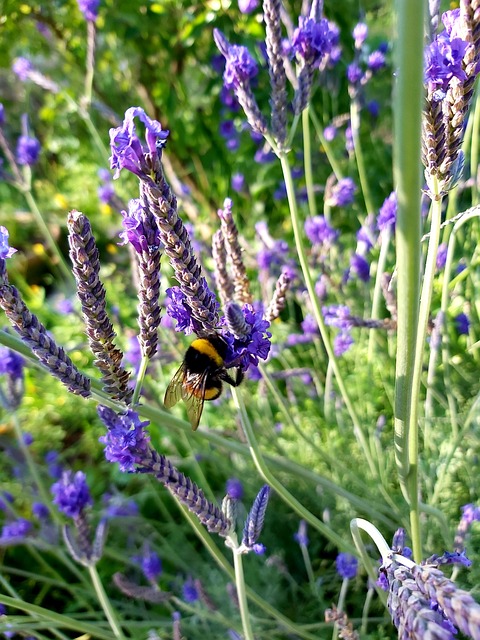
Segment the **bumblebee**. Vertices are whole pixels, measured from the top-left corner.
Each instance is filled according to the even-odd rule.
[[[164,403],[167,408],[171,408],[182,399],[186,403],[187,414],[193,430],[197,429],[202,413],[205,400],[209,401],[217,398],[221,395],[224,382],[236,387],[240,385],[244,377],[243,371],[241,367],[236,368],[234,378],[229,374],[224,364],[224,359],[227,352],[227,344],[219,334],[213,334],[197,338],[187,349],[183,362],[166,389]]]

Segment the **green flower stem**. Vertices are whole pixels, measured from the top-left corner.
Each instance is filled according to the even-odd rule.
[[[349,578],[344,578],[342,582],[341,588],[337,605],[337,610],[340,612],[344,612],[345,601],[349,583]],[[338,634],[338,624],[336,621],[333,626],[332,640],[337,640]]]
[[[370,587],[367,592],[364,605],[362,612],[362,621],[360,631],[360,636],[362,637],[366,636],[367,632],[367,628],[369,620],[369,613],[371,604],[375,590],[374,588]]]
[[[115,637],[119,640],[126,640],[119,622],[117,614],[113,608],[104,588],[99,575],[95,566],[89,566],[88,568],[91,579],[98,599],[113,632]]]
[[[65,615],[59,614],[51,610],[2,594],[0,594],[0,603],[12,608],[18,609],[47,622],[60,627],[72,630],[77,633],[82,633],[99,640],[114,640],[114,636],[107,631],[102,630],[101,626],[75,619]]]
[[[235,580],[235,573],[223,554],[216,545],[213,537],[190,511],[184,506],[179,504],[181,511],[195,533],[218,566],[231,580]],[[290,633],[306,640],[317,640],[318,636],[313,636],[303,631],[300,625],[297,625],[287,618],[255,592],[246,585],[246,593],[248,598],[267,614],[269,615]]]
[[[293,141],[300,119],[300,115],[295,115],[292,124],[288,138],[286,146],[287,149],[291,149]],[[265,137],[272,147],[273,150],[276,146],[269,136],[265,136]]]
[[[254,434],[254,431],[246,411],[245,406],[236,388],[232,388],[232,394],[236,405],[239,411],[241,424],[249,447],[251,456],[259,473],[266,483],[270,485],[279,496],[290,508],[343,551],[354,552],[353,547],[339,536],[337,533],[316,517],[297,500],[276,478],[269,469],[262,455]]]
[[[382,300],[382,277],[385,271],[386,267],[388,252],[392,235],[391,230],[391,224],[380,234],[381,239],[380,252],[378,260],[372,304],[371,313],[371,318],[376,319],[380,318],[380,308]],[[368,347],[368,362],[372,362],[374,356],[376,340],[376,335],[375,331],[370,331]]]
[[[94,72],[95,39],[96,31],[95,21],[87,20],[87,46],[86,69],[84,89],[83,106],[86,111],[88,111],[92,100],[92,95]]]
[[[365,204],[367,215],[374,212],[374,209],[370,191],[363,152],[360,139],[360,108],[357,99],[351,100],[350,115],[352,138],[360,183]]]
[[[137,405],[143,385],[144,380],[149,362],[149,358],[143,354],[141,360],[139,369],[136,380],[135,387],[132,400],[132,404],[133,406]]]
[[[34,462],[31,455],[30,448],[25,443],[22,430],[16,413],[11,414],[18,446],[26,462],[28,470],[44,504],[48,508],[51,518],[59,524],[61,521],[58,512],[52,508],[52,497],[47,490],[38,472],[37,467]]]
[[[331,144],[326,140],[323,133],[323,129],[314,110],[312,105],[309,105],[308,111],[316,132],[318,138],[327,157],[329,163],[334,173],[337,180],[343,179],[343,172],[340,165],[334,155]]]
[[[314,189],[314,185],[312,165],[310,127],[309,108],[307,107],[302,113],[303,150],[305,175],[307,193],[309,210],[311,216],[317,216],[317,211]]]
[[[53,265],[59,272],[62,278],[67,282],[73,282],[73,276],[71,268],[67,264],[52,235],[48,226],[45,221],[33,195],[31,189],[31,174],[29,166],[27,171],[25,171],[26,177],[26,188],[22,192],[41,232],[49,249],[52,253],[56,260]]]
[[[253,631],[251,625],[245,586],[245,581],[243,569],[242,554],[238,552],[238,546],[236,538],[236,534],[232,534],[229,538],[235,542],[233,553],[236,589],[240,612],[244,637],[244,640],[254,640]]]
[[[419,456],[418,445],[418,433],[421,380],[423,368],[426,339],[432,296],[440,231],[442,207],[442,199],[439,194],[432,202],[431,213],[431,226],[421,294],[413,369],[412,374],[412,383],[409,414],[408,437],[408,475],[406,481],[409,502],[412,543],[415,560],[420,563],[422,557],[422,553],[420,523],[418,473]]]
[[[362,429],[353,404],[349,395],[332,348],[318,298],[316,294],[308,263],[303,240],[303,234],[294,189],[291,171],[288,158],[285,153],[280,153],[279,156],[285,181],[296,248],[303,275],[316,321],[318,325],[321,337],[335,376],[342,397],[353,424],[355,436],[360,445],[373,477],[377,478],[378,472],[371,454],[366,437]]]
[[[417,469],[415,465],[410,478],[410,465],[413,460],[414,448],[409,432],[411,421],[413,378],[417,333],[420,285],[421,212],[420,207],[421,180],[420,161],[421,133],[421,115],[423,95],[423,29],[426,0],[405,0],[397,5],[398,19],[396,57],[397,78],[394,100],[394,134],[396,142],[394,149],[394,172],[398,201],[396,233],[397,267],[397,297],[400,302],[398,309],[395,402],[395,455],[400,486],[411,510],[411,518],[416,526],[413,534],[415,558],[421,554],[418,520]],[[413,441],[418,428],[416,424]],[[418,395],[413,401],[418,403]]]
[[[299,544],[306,571],[310,587],[313,595],[316,596],[317,594],[317,590],[314,573],[307,546],[302,543]]]

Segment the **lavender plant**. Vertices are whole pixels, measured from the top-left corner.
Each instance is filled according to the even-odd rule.
[[[24,194],[56,265],[64,275],[63,303],[79,297],[86,336],[80,335],[76,304],[54,307],[61,284],[48,276],[32,287],[31,252],[13,215],[0,230],[0,303],[18,338],[8,329],[0,331],[0,400],[5,411],[0,437],[6,460],[0,489],[1,535],[10,581],[0,575],[1,632],[61,637],[71,632],[96,637],[273,637],[453,637],[457,629],[468,637],[479,638],[479,606],[469,588],[477,582],[478,489],[474,472],[478,450],[478,290],[477,255],[479,102],[477,96],[479,9],[477,0],[460,0],[459,7],[440,15],[439,2],[431,2],[425,27],[423,2],[405,3],[397,8],[398,38],[392,46],[379,40],[388,27],[372,9],[361,16],[342,15],[343,35],[334,20],[345,7],[313,0],[296,16],[281,2],[267,0],[229,7],[147,7],[148,22],[134,9],[79,2],[71,29],[88,29],[79,52],[81,75],[62,73],[40,53],[27,59],[19,44],[12,53],[20,90],[28,89],[45,107],[20,119],[23,129],[15,147],[14,104],[0,108],[3,187]],[[49,188],[69,172],[78,186],[58,233],[51,212],[46,223],[32,194],[56,203]],[[389,106],[375,100],[395,76],[393,178],[390,171]],[[63,37],[59,17],[37,11],[45,49],[54,50],[48,39]],[[379,574],[360,537],[359,528],[368,531],[383,557]],[[100,170],[100,205],[91,199],[97,166],[107,166],[106,127],[110,127],[110,171]],[[49,136],[45,122],[67,105],[69,124]],[[94,153],[80,136],[78,157],[67,144],[82,125],[89,133]],[[184,352],[204,356],[208,373],[189,370]],[[60,452],[53,450],[46,432],[54,424],[66,436]],[[44,383],[49,373],[79,398],[73,398]],[[170,406],[184,399],[191,426]],[[129,59],[136,40],[144,42],[135,69]],[[68,236],[72,269],[62,267],[64,247]],[[65,173],[55,167],[57,149],[65,158]],[[390,548],[378,531],[397,532]],[[218,397],[222,381],[234,383],[230,392]],[[249,511],[243,504],[263,484]],[[353,546],[345,523],[359,515],[352,523]],[[410,531],[411,551],[399,526]],[[214,44],[220,53],[207,67]],[[9,248],[9,230],[19,252]],[[208,93],[198,82],[208,76]],[[422,161],[426,186],[419,183]],[[97,498],[107,488],[103,506]]]

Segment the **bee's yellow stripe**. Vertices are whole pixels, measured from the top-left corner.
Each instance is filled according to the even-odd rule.
[[[209,340],[203,338],[199,338],[192,342],[191,347],[195,349],[201,353],[206,355],[214,361],[218,367],[223,366],[224,362],[213,345]]]

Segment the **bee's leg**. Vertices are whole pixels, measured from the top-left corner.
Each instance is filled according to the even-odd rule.
[[[229,384],[234,387],[236,387],[240,385],[244,378],[244,374],[243,370],[240,366],[239,368],[237,368],[235,373],[235,377],[230,376],[230,374],[226,371],[221,374],[220,378]]]

